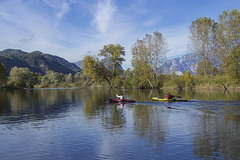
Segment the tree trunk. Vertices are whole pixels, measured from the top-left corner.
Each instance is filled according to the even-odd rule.
[[[227,88],[224,83],[223,86],[226,92]]]
[[[147,79],[149,83],[152,88],[153,90],[154,88],[152,84],[149,79],[148,77]]]
[[[108,78],[104,76],[104,79],[107,80],[107,81],[111,87],[111,83]]]

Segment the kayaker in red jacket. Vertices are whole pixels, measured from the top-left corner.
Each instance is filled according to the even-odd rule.
[[[123,94],[121,93],[119,97],[116,93],[116,95],[119,99],[120,97],[120,100],[123,100],[124,98]]]
[[[168,92],[167,96],[168,99],[172,99],[176,96],[174,96],[169,93]]]

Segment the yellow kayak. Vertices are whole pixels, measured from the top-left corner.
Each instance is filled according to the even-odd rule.
[[[163,102],[186,102],[189,100],[185,99],[171,99],[163,98],[153,97],[152,100]]]

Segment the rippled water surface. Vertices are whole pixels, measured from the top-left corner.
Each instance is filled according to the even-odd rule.
[[[126,159],[136,159],[140,160],[153,159],[240,159],[240,91],[185,91],[179,92],[172,90],[116,90],[116,92],[125,94],[125,98],[131,98],[138,102],[131,104],[110,104],[107,99],[111,97],[115,98],[115,90],[93,89],[36,89],[34,90],[0,90],[0,160],[13,160],[26,159],[30,160],[81,159],[109,159],[113,160]],[[172,103],[162,102],[154,102],[150,99],[155,96],[164,97],[168,92],[185,98],[191,100],[188,102],[176,102]]]

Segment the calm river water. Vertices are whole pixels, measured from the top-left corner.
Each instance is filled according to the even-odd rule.
[[[136,160],[160,159],[240,159],[240,91],[211,91],[203,90],[178,92],[174,90],[116,90],[117,93],[123,93],[125,97],[136,100],[136,104],[111,104],[107,102],[109,97],[115,98],[115,94],[114,90],[108,89],[36,89],[32,90],[0,90],[0,159],[3,160],[71,160],[81,159],[86,160],[99,160],[104,159],[117,160],[138,159]],[[154,102],[150,99],[155,96],[163,97],[169,92],[174,95],[181,96],[191,100],[188,102],[176,102],[172,103],[162,102]]]

